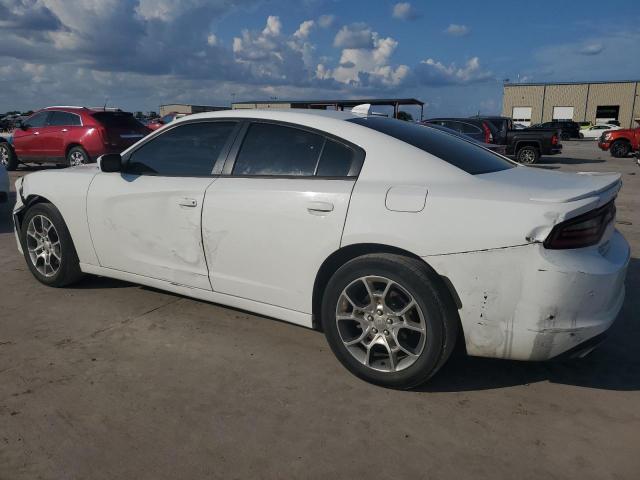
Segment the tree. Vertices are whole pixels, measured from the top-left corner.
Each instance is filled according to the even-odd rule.
[[[399,120],[408,121],[412,121],[414,120],[412,115],[410,113],[403,111],[399,111],[397,117]]]

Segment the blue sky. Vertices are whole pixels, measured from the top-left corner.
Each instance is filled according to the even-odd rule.
[[[612,0],[606,3],[591,1],[475,1],[299,0],[294,2],[273,0],[0,0],[0,110],[33,109],[52,104],[114,105],[131,110],[156,110],[161,103],[180,102],[227,105],[231,100],[309,98],[327,97],[336,98],[410,96],[427,102],[426,115],[462,115],[500,112],[503,81],[565,81],[634,79],[640,77],[640,12],[636,1]]]

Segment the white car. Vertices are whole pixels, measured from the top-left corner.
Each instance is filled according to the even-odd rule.
[[[604,124],[597,124],[585,129],[582,129],[580,132],[584,138],[595,139],[599,139],[605,131],[618,130],[622,128],[614,125]]]
[[[17,183],[18,197],[14,215],[18,244],[33,275],[44,284],[60,287],[79,280],[83,273],[116,278],[254,312],[304,326],[322,328],[336,357],[353,373],[373,383],[396,388],[411,388],[427,380],[446,362],[457,340],[463,342],[469,355],[524,360],[546,360],[562,354],[582,355],[593,348],[615,319],[623,303],[625,273],[630,254],[628,243],[614,227],[614,201],[621,186],[620,174],[561,173],[524,167],[460,137],[407,122],[343,112],[237,110],[191,115],[155,132],[119,155],[104,155],[96,165],[31,173]]]

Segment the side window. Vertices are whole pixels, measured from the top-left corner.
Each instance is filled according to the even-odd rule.
[[[450,129],[457,131],[457,132],[461,132],[461,125],[459,122],[453,121],[445,121],[442,125]]]
[[[25,124],[30,127],[43,127],[46,123],[47,118],[49,114],[48,110],[34,114],[26,120]]]
[[[181,125],[165,132],[135,150],[129,159],[125,169],[127,173],[140,174],[149,174],[173,176],[205,176],[211,174],[214,164],[237,122],[202,122]]]
[[[461,123],[461,129],[462,133],[467,134],[481,134],[482,130],[478,127],[474,125],[466,123]]]
[[[239,152],[233,170],[232,175],[264,175],[313,176],[314,174],[324,140],[323,136],[302,130],[285,126],[265,123],[255,123],[250,125]]]
[[[48,126],[80,126],[81,124],[80,117],[77,115],[69,112],[53,111],[50,116],[48,120]]]
[[[348,176],[354,159],[355,154],[354,150],[347,146],[332,140],[327,139],[323,149],[316,173],[317,176],[341,177]]]

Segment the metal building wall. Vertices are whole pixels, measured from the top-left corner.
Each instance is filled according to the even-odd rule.
[[[531,124],[541,123],[542,119],[542,115],[544,92],[544,86],[540,85],[531,86],[513,85],[505,85],[503,97],[503,116],[511,117],[513,109],[513,107],[532,107],[531,120]]]

